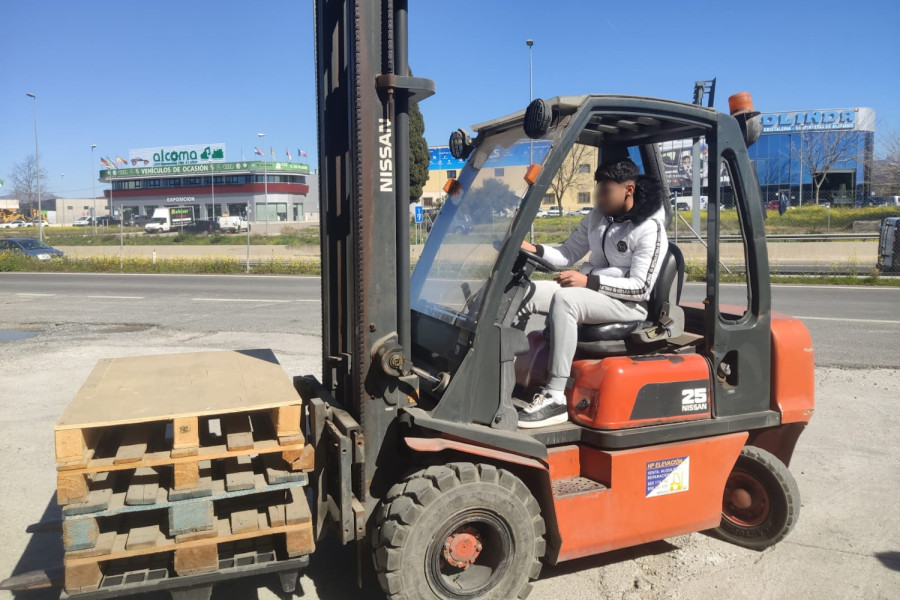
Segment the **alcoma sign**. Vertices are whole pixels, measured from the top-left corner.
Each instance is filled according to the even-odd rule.
[[[225,162],[225,143],[217,143],[209,144],[166,147],[133,149],[129,151],[129,161],[131,167],[138,167],[186,165],[213,162]]]

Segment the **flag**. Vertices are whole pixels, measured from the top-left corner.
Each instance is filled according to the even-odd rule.
[[[300,150],[298,154],[299,154],[300,157],[306,157],[308,156],[306,151],[304,151]]]
[[[260,156],[264,156],[264,154],[258,147],[254,147],[255,154],[259,155]]]
[[[105,159],[101,157],[100,160],[101,164],[107,167],[107,169],[111,168],[111,166]]]
[[[119,163],[127,165],[128,163],[125,159],[117,155],[116,158],[116,162]]]
[[[292,158],[288,148],[286,146],[286,155],[289,162],[293,159]]]
[[[2,179],[0,179],[0,188],[2,188],[4,184],[4,180]]]
[[[112,168],[118,169],[118,167],[115,162],[114,160],[107,156],[106,159],[108,164],[112,166]]]
[[[275,158],[275,154],[274,151],[272,147],[270,147],[270,154],[274,161]]]

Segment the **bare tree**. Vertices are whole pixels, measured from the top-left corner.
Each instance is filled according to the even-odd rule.
[[[779,187],[784,184],[789,180],[789,158],[780,154],[775,157],[756,162],[757,171],[761,186],[764,187],[766,198],[768,201],[771,186]]]
[[[831,130],[827,131],[805,132],[801,133],[799,144],[792,143],[791,150],[792,155],[804,168],[810,172],[815,190],[815,203],[819,205],[820,190],[830,171],[839,163],[852,160],[858,155],[858,135],[852,130]]]
[[[563,214],[562,200],[569,190],[588,191],[592,188],[593,174],[591,167],[596,158],[594,148],[581,144],[575,144],[554,176],[551,183],[548,187],[548,191],[554,196],[561,215]]]
[[[873,190],[876,195],[884,196],[891,195],[900,195],[900,130],[887,130],[879,135],[879,141],[880,151],[873,164],[872,180]]]
[[[21,161],[13,166],[12,177],[13,188],[16,196],[20,203],[20,210],[29,210],[35,208],[38,203],[37,180],[38,175],[35,157],[33,154],[27,156]],[[49,189],[46,169],[41,169],[40,173],[41,183],[41,197],[45,197]]]

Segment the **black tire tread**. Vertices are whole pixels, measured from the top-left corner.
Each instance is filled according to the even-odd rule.
[[[374,560],[379,582],[387,598],[391,600],[414,600],[415,596],[400,588],[401,580],[397,572],[400,567],[403,545],[413,524],[425,507],[444,493],[461,485],[479,482],[498,485],[511,492],[521,501],[530,514],[535,537],[532,565],[529,574],[531,581],[539,576],[546,547],[544,536],[546,528],[540,513],[540,506],[523,482],[511,472],[488,464],[476,464],[465,462],[457,462],[438,466],[432,466],[412,474],[399,483],[391,487],[375,515],[376,532],[373,536]],[[532,587],[530,581],[524,581],[516,597],[522,599],[526,598]]]
[[[723,515],[723,524],[711,531],[722,540],[755,550],[762,550],[779,542],[787,536],[796,524],[799,514],[801,503],[799,488],[795,479],[783,462],[774,455],[764,449],[753,446],[745,446],[742,450],[738,462],[742,461],[741,457],[754,462],[768,471],[784,492],[786,503],[786,521],[777,536],[760,541],[758,537],[755,544],[730,533],[724,528],[727,524]]]

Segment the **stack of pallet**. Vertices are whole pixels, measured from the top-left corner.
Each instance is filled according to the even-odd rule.
[[[102,360],[56,424],[55,435],[58,476],[57,497],[62,513],[66,593],[72,594],[130,584],[216,572],[244,562],[285,560],[310,553],[314,548],[313,526],[304,490],[313,455],[300,430],[301,401],[271,351],[197,353]]]

